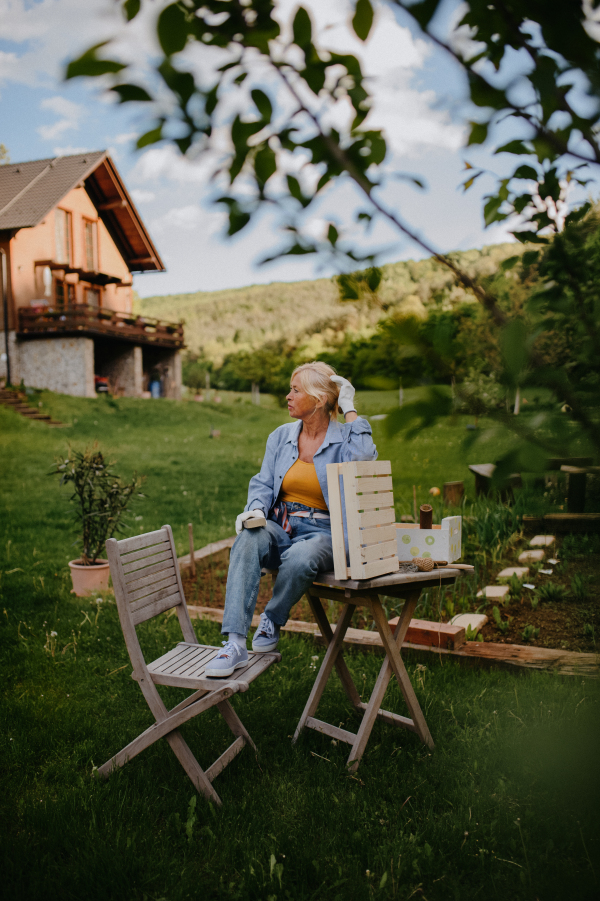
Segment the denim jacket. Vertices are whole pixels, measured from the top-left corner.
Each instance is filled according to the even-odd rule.
[[[248,500],[245,510],[261,508],[267,516],[277,500],[285,474],[299,458],[298,440],[303,422],[299,421],[282,425],[269,435],[260,472],[249,481]],[[323,444],[314,455],[313,462],[326,505],[329,508],[326,464],[338,462],[369,461],[377,459],[377,451],[372,439],[371,427],[366,419],[358,418],[352,422],[342,424],[331,420]]]

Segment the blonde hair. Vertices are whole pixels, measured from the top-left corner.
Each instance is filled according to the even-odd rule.
[[[319,361],[314,361],[299,366],[292,372],[291,381],[297,376],[303,391],[308,395],[324,405],[324,410],[329,416],[330,420],[337,420],[339,411],[338,404],[339,386],[329,378],[336,374],[336,370],[327,364]]]

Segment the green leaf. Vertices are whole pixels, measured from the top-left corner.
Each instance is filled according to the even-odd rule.
[[[111,90],[119,95],[120,103],[136,101],[141,102],[147,102],[153,99],[144,88],[133,84],[124,84],[114,86]]]
[[[539,251],[526,251],[522,256],[522,262],[523,266],[528,267],[532,265],[536,264],[539,258]]]
[[[529,180],[538,181],[538,174],[536,170],[532,167],[527,165],[522,165],[517,168],[513,174],[512,178],[519,179],[524,179]]]
[[[251,93],[252,98],[261,116],[265,123],[270,123],[272,115],[272,105],[268,96],[260,89],[253,89]]]
[[[495,155],[504,152],[518,155],[531,153],[522,141],[518,140],[513,140],[495,150]]]
[[[338,231],[334,225],[330,224],[328,228],[328,241],[334,246],[336,245],[339,235]]]
[[[165,54],[169,56],[184,49],[188,36],[188,27],[185,13],[181,6],[177,3],[173,3],[165,8],[158,17],[157,26],[157,35],[162,48]]]
[[[312,27],[310,17],[306,9],[300,7],[295,15],[293,23],[293,35],[294,43],[302,49],[306,48],[310,45],[312,36]]]
[[[495,221],[500,221],[506,218],[506,215],[499,212],[501,206],[505,199],[498,195],[494,195],[489,198],[484,206],[484,217],[485,225],[488,226]]]
[[[511,269],[520,261],[521,257],[517,255],[518,256],[513,256],[503,261],[500,266],[501,270],[504,271]]]
[[[388,874],[386,870],[381,878],[379,886],[380,890],[384,888],[386,884],[388,879]]]
[[[570,225],[576,223],[580,221],[584,218],[591,208],[591,204],[589,202],[585,202],[580,208],[574,210],[567,215],[565,219],[565,226]]]
[[[114,60],[106,60],[98,59],[97,52],[109,42],[102,42],[88,49],[84,54],[77,59],[70,62],[67,67],[65,77],[68,79],[84,76],[91,77],[97,77],[106,74],[122,71],[126,66]]]
[[[258,151],[255,158],[255,172],[258,180],[264,185],[275,172],[277,167],[276,156],[273,150],[267,145],[266,145]]]
[[[415,19],[424,31],[425,30],[436,11],[438,6],[439,0],[422,0],[422,2],[417,3],[409,7],[407,10]]]
[[[161,123],[159,126],[143,134],[138,140],[136,146],[139,149],[162,140],[162,128],[164,123]]]
[[[468,142],[468,146],[475,144],[482,144],[486,140],[488,133],[488,123],[483,123],[471,122],[471,130]]]
[[[373,10],[370,0],[357,0],[355,14],[352,20],[352,24],[355,34],[364,42],[368,36],[372,26],[374,17]]]
[[[140,10],[141,4],[141,0],[123,0],[122,8],[125,18],[128,22],[132,20],[136,17]]]

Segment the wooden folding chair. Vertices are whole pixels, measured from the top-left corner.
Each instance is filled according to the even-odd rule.
[[[187,611],[171,527],[167,525],[160,530],[120,541],[109,539],[106,544],[117,605],[124,638],[133,667],[132,677],[138,682],[156,722],[97,770],[98,774],[105,777],[161,738],[165,737],[196,789],[219,806],[221,802],[211,783],[214,779],[247,743],[257,748],[228,700],[235,693],[248,690],[250,684],[273,663],[282,659],[279,653],[249,653],[248,665],[236,670],[232,676],[220,679],[205,677],[203,672],[209,663],[222,649],[199,644]],[[205,771],[201,768],[179,731],[179,726],[214,706],[218,709],[236,738],[226,751]],[[136,632],[136,626],[172,608],[176,610],[184,640],[152,663],[146,663]],[[157,684],[193,689],[193,694],[168,711],[157,690]]]

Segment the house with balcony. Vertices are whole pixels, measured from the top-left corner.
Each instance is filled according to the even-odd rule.
[[[3,312],[0,329],[8,328],[8,360],[11,382],[83,397],[94,397],[98,384],[108,385],[115,394],[140,397],[152,387],[164,397],[179,398],[181,389],[181,350],[184,346],[183,325],[137,315],[133,310],[132,276],[135,272],[164,271],[163,263],[108,152],[100,151],[0,166],[0,261],[3,273]],[[1,353],[0,378],[7,375],[7,353]],[[0,331],[0,353],[5,351],[5,331]]]

